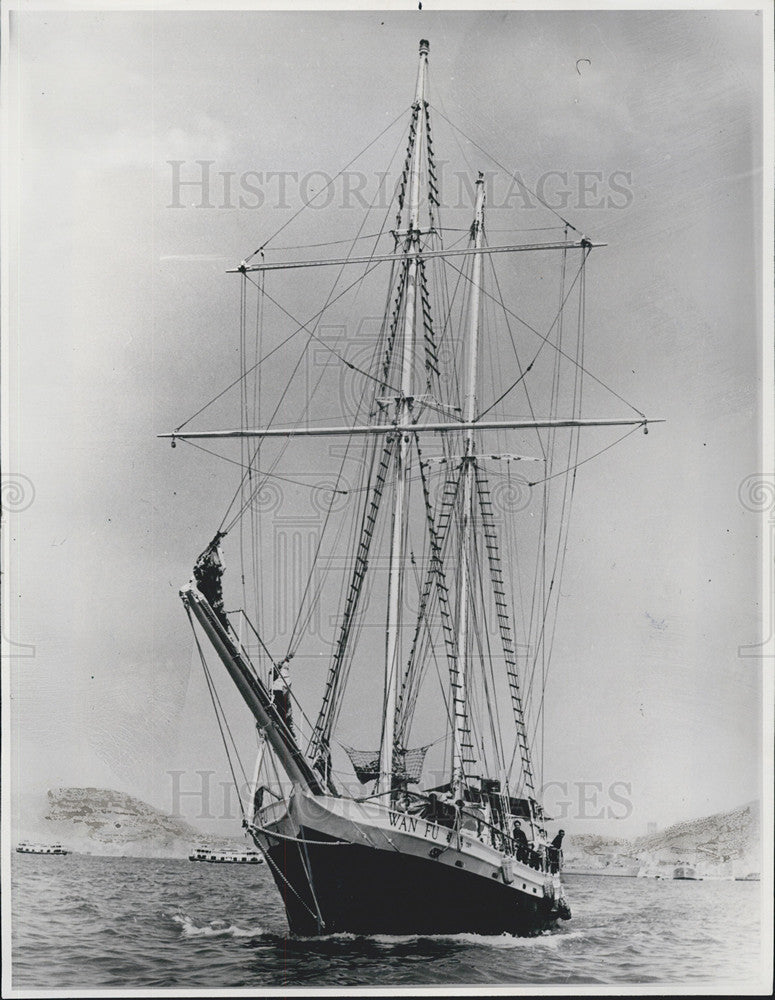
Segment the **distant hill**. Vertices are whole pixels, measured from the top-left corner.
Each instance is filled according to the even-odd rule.
[[[72,850],[99,855],[119,855],[165,857],[185,857],[196,847],[206,843],[215,847],[242,849],[244,842],[205,834],[181,819],[172,817],[134,797],[111,789],[70,787],[49,790],[43,812],[35,823],[24,823],[23,838],[45,842],[59,841]],[[566,868],[631,873],[641,868],[666,871],[682,861],[697,864],[709,874],[724,873],[744,874],[761,869],[760,808],[757,800],[733,810],[676,824],[654,834],[630,840],[592,835],[567,835],[564,846]]]
[[[760,839],[760,806],[757,800],[729,812],[715,814],[694,820],[672,825],[660,833],[639,838],[634,842],[639,850],[663,854],[669,852],[676,856],[691,851],[719,861],[743,860],[754,850],[759,855]]]
[[[608,868],[630,869],[643,867],[647,869],[671,868],[682,861],[697,865],[709,874],[743,874],[761,869],[760,805],[757,800],[733,810],[675,824],[659,832],[631,840],[607,838],[595,835],[573,835],[566,839],[564,855],[567,868],[601,870]]]
[[[74,851],[110,856],[125,855],[134,856],[183,857],[188,855],[194,847],[207,843],[220,846],[220,838],[208,837],[185,821],[170,816],[136,798],[111,789],[68,787],[48,791],[46,813],[35,826],[34,838],[46,841],[57,841]]]

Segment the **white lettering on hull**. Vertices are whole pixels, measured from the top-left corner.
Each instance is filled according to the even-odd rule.
[[[448,844],[452,842],[453,831],[427,821],[421,822],[418,818],[405,814],[389,811],[388,815],[390,826],[398,831],[418,834],[424,838],[434,841],[440,840]]]

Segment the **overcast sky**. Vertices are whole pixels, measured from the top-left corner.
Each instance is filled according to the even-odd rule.
[[[6,341],[11,399],[7,465],[35,499],[11,519],[11,608],[17,641],[35,648],[12,660],[12,767],[22,797],[59,784],[116,787],[169,810],[173,769],[193,788],[196,768],[229,774],[177,591],[219,524],[239,472],[181,445],[174,451],[154,436],[178,425],[238,373],[238,283],[226,274],[292,214],[306,192],[291,175],[284,195],[266,172],[334,173],[396,117],[399,121],[360,163],[373,197],[375,170],[386,169],[408,119],[420,36],[429,38],[433,104],[498,160],[544,192],[579,229],[609,246],[592,254],[587,283],[587,366],[643,412],[667,420],[580,470],[548,702],[545,779],[568,784],[567,798],[578,798],[578,782],[600,782],[604,808],[612,782],[630,785],[631,815],[620,821],[577,820],[574,829],[638,834],[651,819],[661,824],[736,806],[759,795],[761,661],[737,651],[760,640],[760,530],[738,493],[746,477],[760,470],[761,372],[761,19],[755,12],[541,12],[431,13],[23,12],[11,18],[11,118],[18,142],[19,182],[11,198],[11,322]],[[360,224],[355,212],[304,212],[276,245],[344,238]],[[435,117],[433,130],[454,193],[457,171],[495,168]],[[545,225],[546,216],[526,208],[519,220],[493,205],[488,225]],[[312,281],[284,300],[300,319],[316,311]],[[297,688],[313,690],[323,670],[310,656],[297,669]],[[286,490],[283,517],[314,517],[307,498]],[[212,161],[207,188],[176,188],[174,180],[202,177],[197,161]],[[227,426],[233,395],[197,426]],[[318,452],[297,459],[297,472],[331,468]],[[235,699],[228,700],[245,734],[251,726]],[[579,190],[579,171],[593,175],[590,197]],[[333,399],[315,410],[318,418],[335,416]],[[269,344],[290,330],[278,317]]]

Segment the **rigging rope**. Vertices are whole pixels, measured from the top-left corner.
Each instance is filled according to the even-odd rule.
[[[257,840],[253,837],[255,845],[260,848],[265,859],[272,869],[280,878],[283,882],[293,893],[302,905],[317,922],[319,921],[319,914],[314,911],[299,894],[294,887],[268,853]],[[249,832],[252,828],[249,824],[247,828]],[[278,836],[275,834],[269,834],[269,836]]]
[[[623,435],[599,450],[580,461],[574,463],[562,470],[544,478],[528,483],[528,486],[533,487],[541,484],[551,479],[573,472],[580,467],[590,461],[614,447],[635,432],[642,429],[642,425],[637,425],[628,430]]]
[[[394,438],[391,434],[385,445],[369,503],[364,505],[359,542],[336,647],[329,671],[322,703],[307,752],[314,758],[329,740],[333,723],[333,717],[338,695],[343,686],[342,668],[347,654],[351,628],[357,611],[367,570],[370,550],[387,475],[394,452]]]
[[[269,471],[259,469],[254,466],[227,457],[211,450],[188,438],[181,438],[180,440],[201,451],[226,463],[234,465],[246,471],[252,471],[257,475],[281,481],[304,488],[315,490],[319,489],[319,484],[301,481]],[[335,494],[343,496],[347,495],[352,491],[329,486],[325,488]]]
[[[268,423],[268,427],[271,427],[289,390],[294,377],[298,371],[302,361],[312,339],[315,339],[337,356],[347,367],[362,374],[366,374],[368,378],[375,378],[346,360],[314,333],[303,325],[309,335],[307,342],[304,346],[300,355],[282,392],[279,400]],[[234,503],[241,490],[241,485],[235,494],[225,514],[219,530],[225,534],[229,532],[241,517],[263,485],[263,483],[259,483],[224,530],[224,525]],[[306,401],[302,416],[306,414],[313,397],[323,378],[324,372],[322,370],[318,381]],[[264,295],[268,298],[294,321],[298,322],[289,312],[264,290]],[[330,299],[317,315],[318,319],[322,314],[336,299]],[[288,445],[287,441],[273,464],[278,463]],[[261,447],[260,441],[254,452],[253,459],[257,457]],[[340,274],[343,269],[343,264]]]
[[[324,191],[332,184],[351,166],[395,125],[404,115],[408,108],[402,108],[398,115],[373,139],[356,154],[335,176],[331,178],[327,184],[313,195],[282,225],[276,231],[245,259],[245,265],[258,254],[262,252],[268,245],[281,232]]]
[[[367,262],[364,272],[344,289],[340,294],[334,295],[336,287],[344,272],[345,264],[341,265],[332,285],[325,303],[323,307],[305,324],[303,324],[294,331],[294,335],[303,327],[309,335],[307,341],[299,358],[287,382],[275,409],[272,414],[269,424],[271,426],[279,410],[300,365],[301,361],[313,338],[320,342],[331,350],[330,346],[318,338],[315,331],[319,325],[323,313],[346,292],[361,283],[374,267],[369,268],[369,263]],[[324,377],[325,370],[322,370],[318,379],[307,399],[302,414],[303,417],[307,413],[312,400]],[[252,503],[253,496],[260,490],[263,484],[258,484],[255,489],[250,495],[247,502],[243,504],[241,509],[234,520],[226,530],[230,530],[236,520],[242,517],[248,505]],[[287,315],[292,319],[294,323],[299,323],[296,319],[267,293],[262,280],[259,290],[262,296],[268,297]],[[387,177],[387,172],[381,180],[371,204],[370,209],[371,210],[381,194],[383,186]],[[276,466],[290,443],[288,439],[275,460],[274,465]],[[241,489],[241,485],[224,516],[221,527],[223,527],[229,512]],[[387,222],[389,210],[389,206],[384,215],[380,229],[380,233],[382,233]],[[359,236],[366,223],[368,216],[368,212],[362,220],[356,236]],[[262,443],[260,440],[254,451],[252,462],[258,456]],[[360,370],[340,356],[338,355],[345,365],[354,370]],[[377,240],[372,248],[370,257],[372,257],[376,251]],[[340,470],[339,478],[340,478],[344,467],[345,455]],[[314,322],[314,330],[309,328],[308,324]],[[398,149],[398,144],[393,152],[394,157]],[[328,523],[328,516],[327,514],[324,530]],[[253,280],[249,278],[253,284],[259,287]],[[359,409],[363,399],[363,394],[360,402]],[[352,249],[355,241],[353,239]],[[328,513],[330,516],[330,508]],[[348,259],[350,255],[348,252]]]
[[[516,173],[513,173],[473,139],[451,121],[439,108],[434,106],[434,108],[448,124],[487,157],[509,176],[511,180],[516,180],[519,185],[530,193],[545,207],[561,220],[563,224],[580,233],[580,231],[554,209],[532,190],[518,177]]]
[[[381,381],[378,377],[350,362],[329,343],[312,331],[304,324],[300,324],[299,329],[304,329],[309,335],[313,339],[337,358],[346,367],[381,386]],[[295,323],[300,323],[297,319],[266,291],[265,296],[289,318]],[[393,386],[386,386],[392,391],[399,393],[399,389]],[[320,314],[332,303],[327,302]],[[305,352],[309,345],[307,342],[304,347]],[[356,284],[363,280],[364,274]],[[373,258],[373,251],[371,257]]]
[[[477,492],[484,531],[484,537],[499,632],[505,660],[513,713],[522,762],[522,769],[526,788],[534,795],[534,779],[530,748],[524,716],[512,629],[501,569],[497,535],[486,472],[477,462],[474,466]]]
[[[322,546],[323,540],[333,508],[333,494],[322,530],[320,534],[307,581],[300,603],[299,608],[288,645],[288,655],[292,655],[292,650],[295,650],[294,640],[298,633],[301,642],[301,624],[304,605],[314,576],[316,572],[318,559]],[[324,587],[327,573],[320,574],[316,592],[310,602],[305,621],[305,625],[310,620]],[[364,405],[367,392],[367,385],[363,384],[355,415],[356,422]],[[351,442],[348,440],[341,462],[337,483],[341,477],[350,452]],[[390,210],[389,204],[382,221],[377,239],[382,236],[386,225]],[[372,365],[380,353],[380,341],[378,337],[372,355]],[[382,189],[383,178],[370,208],[373,207]],[[383,322],[380,334],[384,333],[386,318],[386,309],[383,315]],[[372,464],[376,453],[377,444],[375,440],[372,450]],[[384,392],[387,387],[384,380],[379,386],[380,392]],[[387,292],[387,303],[390,299],[390,283]],[[374,405],[373,400],[369,408],[374,413]],[[391,265],[391,281],[395,270]],[[337,537],[341,535],[342,528],[341,524]],[[398,149],[397,145],[393,155],[394,159]],[[377,248],[375,243],[372,253]]]
[[[595,381],[640,416],[646,419],[644,414],[602,380],[580,364],[577,360],[560,350],[560,354],[575,366],[580,367],[584,374]],[[504,312],[511,316],[542,340],[548,340],[548,336],[543,335],[529,323],[512,310],[503,305]],[[470,278],[463,274],[463,271],[446,258],[441,258],[444,264],[463,276],[470,284]],[[497,301],[494,296],[485,289],[481,288],[481,294],[487,298]],[[554,350],[558,350],[555,345],[548,343]]]
[[[321,248],[329,246],[345,245],[350,244],[355,240],[373,239],[380,238],[385,233],[375,233],[369,234],[359,235],[355,237],[349,237],[345,239],[329,241],[318,243],[301,244],[293,246],[277,247],[272,248],[276,253],[302,249],[312,249]]]
[[[475,564],[482,611],[483,627],[480,631],[475,614],[474,633],[477,640],[482,667],[482,677],[490,724],[490,735],[496,758],[496,769],[489,773],[498,773],[505,768],[505,757],[495,676],[495,668],[491,640],[491,631],[487,619],[483,568],[481,559],[478,552]],[[486,657],[482,646],[482,633],[486,650]],[[485,665],[489,665],[489,682]]]
[[[381,499],[392,458],[393,444],[390,439],[385,446],[372,491],[369,483],[370,501],[364,505],[361,517],[361,533],[357,545],[356,560],[343,612],[337,645],[326,684],[323,701],[310,747],[315,756],[327,747],[339,711],[351,659],[351,632],[365,582],[369,555]],[[377,380],[382,394],[388,389],[391,368],[399,324],[403,318],[404,295],[409,268],[404,260],[396,283],[395,302],[387,329],[383,320],[382,333],[385,337],[384,356],[381,381]],[[411,164],[417,142],[422,140],[418,133],[420,104],[412,108],[405,162],[397,190],[398,211],[396,219],[397,229],[400,229]],[[421,278],[421,299],[426,328],[430,318],[427,288],[423,296]],[[429,131],[430,125],[425,111],[423,120],[428,160],[432,148]],[[435,178],[431,164],[429,168],[429,182]],[[379,399],[375,399],[376,406],[384,410],[384,405]],[[391,284],[396,270],[395,263],[391,270]],[[373,464],[377,453],[375,448],[372,453]],[[407,240],[411,240],[413,234],[408,233]],[[371,415],[377,415],[374,407]],[[431,216],[431,230],[434,221]]]
[[[307,839],[283,834],[265,827],[261,827],[254,824],[250,824],[248,829],[272,838],[291,843],[321,846],[352,846],[351,841],[324,841],[312,839]]]
[[[355,286],[360,286],[377,265],[370,259],[365,265],[364,273],[334,297],[337,285],[343,273],[343,265],[329,293],[329,296],[323,308],[305,323],[299,324],[299,321],[263,288],[263,274],[260,286],[243,270],[240,302],[240,376],[180,426],[178,431],[239,382],[241,423],[244,428],[248,423],[247,378],[252,372],[256,372],[256,380],[260,373],[262,363],[303,330],[309,335],[268,424],[271,426],[298,370],[305,353],[314,339],[349,369],[363,376],[369,382],[384,392],[386,389],[400,394],[400,391],[389,384],[389,374],[393,362],[393,351],[399,320],[403,316],[402,311],[407,270],[405,261],[402,268],[394,263],[391,268],[391,280],[388,286],[388,307],[391,293],[396,288],[396,308],[390,326],[387,326],[387,309],[383,321],[379,344],[386,344],[385,359],[381,378],[347,360],[340,352],[317,334],[321,317],[329,307]],[[353,656],[351,639],[357,635],[360,623],[356,623],[357,609],[363,593],[368,593],[365,581],[369,552],[375,532],[378,512],[387,470],[380,474],[380,465],[375,482],[372,478],[379,449],[375,440],[368,477],[368,484],[358,490],[343,490],[335,487],[326,487],[331,490],[331,499],[313,561],[313,565],[303,595],[289,643],[289,656],[297,634],[301,634],[302,612],[306,610],[307,623],[322,592],[322,582],[317,586],[313,600],[305,610],[305,605],[321,548],[322,541],[333,508],[335,494],[346,495],[349,492],[364,492],[364,503],[361,509],[361,517],[354,519],[354,531],[359,523],[362,532],[356,558],[356,564],[348,592],[340,627],[338,644],[327,679],[323,705],[313,730],[310,747],[319,749],[323,742],[328,743],[335,725],[338,712],[341,707],[341,699]],[[427,647],[430,647],[435,662],[435,650],[433,649],[433,638],[428,617],[435,596],[440,606],[445,605],[447,618],[449,618],[447,586],[444,581],[442,550],[450,534],[448,519],[439,539],[438,523],[443,520],[446,501],[443,497],[435,518],[427,486],[427,463],[423,462],[416,434],[413,435],[417,448],[421,478],[424,493],[429,531],[428,538],[424,538],[424,546],[427,542],[430,546],[429,565],[415,631],[413,647],[403,677],[403,682],[396,706],[396,733],[403,738],[408,731],[415,708],[422,678],[422,659]],[[582,260],[577,273],[563,297],[565,288],[565,272],[564,272],[567,251],[563,251],[563,282],[562,282],[560,308],[545,336],[510,309],[506,308],[492,257],[490,259],[498,294],[498,299],[482,288],[486,299],[498,304],[505,316],[520,373],[520,377],[485,410],[477,415],[478,421],[496,406],[525,378],[540,354],[548,343],[555,351],[555,376],[558,377],[560,357],[571,361],[575,367],[574,412],[577,403],[576,390],[578,389],[578,404],[580,409],[580,385],[583,373],[588,375],[641,416],[644,417],[643,414],[597,377],[583,367],[583,348],[574,360],[562,349],[562,314],[579,277],[581,276],[581,288],[583,290],[585,264],[591,249],[585,245]],[[439,369],[439,350],[446,334],[452,329],[452,311],[463,277],[469,286],[472,280],[467,272],[454,266],[444,258],[440,258],[440,263],[434,262],[430,266],[438,268],[442,280],[437,281],[439,291],[434,287],[434,292],[440,296],[441,305],[437,313],[444,319],[438,339],[435,335],[424,259],[419,262],[419,305],[421,309],[425,339],[426,354],[427,387],[430,391],[432,383],[437,387],[441,373]],[[565,493],[563,497],[560,521],[562,522],[554,559],[553,573],[548,592],[542,593],[543,616],[540,629],[539,647],[544,658],[544,666],[546,661],[547,624],[552,601],[557,599],[567,550],[567,521],[565,521],[565,502],[572,503],[577,468],[611,448],[639,428],[633,427],[615,441],[581,461],[578,461],[579,435],[577,430],[570,437],[568,460],[575,446],[575,461],[559,473],[547,466],[547,475],[529,484],[531,486],[547,483],[558,476],[566,475]],[[516,654],[512,638],[504,632],[503,608],[506,606],[504,588],[500,568],[494,560],[500,560],[492,554],[491,540],[496,539],[491,510],[487,519],[485,508],[491,501],[483,498],[477,465],[475,464],[477,491],[484,521],[487,553],[490,568],[490,582],[492,583],[499,628],[504,652],[507,658],[510,690],[512,690],[512,702],[515,703],[510,670],[514,672],[518,713],[515,712],[519,741],[515,744],[514,754],[520,746],[520,732],[524,731],[526,759],[523,753],[523,773],[527,770],[529,774],[529,790],[533,790],[532,767],[527,743],[527,727],[522,713],[518,676],[516,670]],[[246,287],[249,280],[259,291],[258,310],[265,299],[269,300],[298,326],[289,337],[286,338],[262,358],[257,343],[256,349],[257,362],[249,369],[247,366],[247,345],[245,340],[245,327],[246,327]],[[478,573],[479,591],[481,592],[481,617],[477,617],[475,604],[480,599],[472,597],[472,630],[470,631],[472,647],[474,638],[478,645],[478,657],[482,660],[482,684],[484,685],[484,701],[488,707],[491,726],[494,732],[491,734],[496,757],[498,756],[499,746],[495,735],[493,705],[497,716],[497,699],[495,698],[495,682],[483,582],[483,552],[478,551],[475,562]],[[266,470],[260,470],[254,465],[261,447],[260,443],[245,465],[245,453],[243,449],[240,462],[235,462],[190,441],[189,443],[203,451],[233,464],[239,465],[246,473],[221,523],[222,530],[231,513],[238,496],[241,500],[241,510],[230,521],[225,530],[229,532],[240,519],[240,530],[242,530],[241,518],[268,477],[304,486],[311,485]],[[420,105],[414,106],[407,154],[410,157],[416,140],[422,142],[425,138],[429,176],[428,212],[431,218],[428,244],[432,246],[438,240],[443,245],[440,224],[434,225],[434,204],[437,210],[440,204],[432,152],[430,118],[427,103],[424,108],[424,125],[426,126],[422,135],[417,135],[419,123]],[[541,339],[541,344],[528,367],[523,371],[518,357],[517,346],[508,321],[510,315]],[[223,711],[211,678],[195,631],[196,640],[236,787],[236,778],[217,708]],[[326,189],[319,191],[295,213],[290,219],[260,247],[243,264],[260,253],[305,208]],[[399,201],[398,227],[401,224],[401,215],[404,207],[404,196],[408,177],[405,165]],[[445,264],[458,273],[452,297],[450,299]],[[389,436],[383,452],[383,460],[387,456],[388,469],[392,461],[392,438]],[[454,443],[446,436],[441,439],[445,457],[448,459]],[[544,696],[546,687],[546,669],[543,674],[542,696],[536,723],[542,716]],[[450,674],[453,675],[459,669],[458,651],[453,653],[453,661],[450,662]],[[317,908],[310,870],[307,858],[306,872],[312,896]],[[558,341],[556,345],[548,339],[559,322]],[[550,630],[549,653],[554,642],[556,615]],[[443,625],[446,640],[448,630],[454,644],[454,636],[449,621]],[[489,496],[489,487],[483,469],[481,473],[486,494]],[[583,332],[582,306],[579,314],[579,337]],[[552,429],[548,435],[550,450],[556,436]],[[552,408],[558,402],[553,379]],[[479,699],[479,691],[470,690],[470,700]],[[488,664],[492,675],[492,688],[489,683],[485,664]],[[335,483],[340,483],[344,467],[344,459]],[[366,395],[366,385],[361,394],[358,411]],[[533,411],[526,384],[524,387],[532,415]],[[536,660],[533,665],[533,674],[530,679],[529,695],[535,673]],[[554,214],[563,221],[566,227],[575,228],[555,212]],[[547,565],[547,552],[543,549],[544,572]],[[351,242],[353,247],[356,240],[370,237],[355,236]],[[545,509],[543,527],[545,531],[548,511]],[[538,435],[545,458],[546,454],[540,433]],[[236,744],[223,716],[236,752]],[[463,285],[463,305],[466,298],[466,286]],[[453,683],[452,711],[458,711],[454,708],[454,683]],[[567,474],[573,473],[569,489]],[[503,747],[501,742],[499,759],[503,759]],[[422,405],[434,408],[432,403],[422,402]],[[320,376],[313,392],[317,389],[322,378]],[[561,543],[562,543],[562,556],[558,564]],[[253,476],[260,480],[253,486]],[[376,251],[376,243],[371,254],[372,259]],[[473,725],[470,730],[474,746]],[[387,129],[372,141],[371,146]],[[329,244],[310,244],[309,246],[329,245]],[[271,466],[274,470],[279,458]],[[243,585],[244,585],[244,566],[242,567]],[[251,488],[244,488],[247,481]],[[457,130],[472,142],[461,130]],[[555,590],[555,577],[557,576],[557,586]],[[396,272],[399,272],[397,281],[395,281]],[[334,177],[326,187],[336,180]],[[377,236],[378,239],[384,234],[381,232]],[[268,656],[270,651],[263,647]],[[451,705],[447,704],[448,715]],[[530,634],[532,634],[532,613]],[[482,741],[482,753],[484,754],[484,745]],[[308,408],[312,396],[307,401]],[[442,617],[446,614],[442,607]],[[241,442],[241,448],[244,449],[244,442]],[[568,507],[568,520],[571,507]],[[436,589],[433,589],[433,583],[436,582]],[[378,400],[376,405],[383,406]],[[397,668],[395,663],[390,669]],[[341,170],[337,178],[347,167]],[[283,249],[301,249],[301,247]],[[451,502],[455,506],[454,496]],[[485,643],[482,641],[483,630]],[[464,706],[465,711],[468,711],[468,706]],[[256,404],[254,396],[254,413]],[[512,625],[505,626],[510,630]],[[414,419],[419,419],[418,413]],[[449,658],[449,644],[448,644],[448,658]],[[303,840],[297,842],[304,844]]]
[[[305,323],[301,324],[278,344],[272,348],[253,365],[230,383],[184,421],[175,429],[176,433],[180,431],[205,410],[284,347],[309,324],[322,317],[323,313],[380,266],[381,261],[375,261],[365,272],[355,279],[334,297],[329,300],[325,306],[312,316]],[[267,294],[264,289],[257,284],[249,274],[245,276],[263,295]]]
[[[416,433],[415,441],[418,457],[430,548],[430,558],[421,594],[413,641],[396,707],[397,730],[404,740],[409,732],[419,689],[422,663],[419,642],[424,633],[423,628],[427,629],[430,643],[430,629],[427,616],[434,583],[438,603],[442,618],[442,627],[452,688],[452,708],[454,712],[454,694],[458,668],[458,653],[449,600],[449,588],[446,581],[443,553],[460,484],[460,478],[450,474],[445,484],[437,519],[434,515],[427,478],[427,463],[423,461]],[[450,714],[450,724],[453,725],[453,718]]]
[[[582,261],[565,297],[561,302],[559,309],[547,332],[545,339],[524,371],[520,368],[519,377],[497,398],[485,409],[479,413],[477,419],[481,419],[499,404],[526,376],[530,372],[547,343],[554,327],[560,323],[564,308],[575,285],[585,266],[589,250]],[[494,264],[491,256],[490,262],[495,280],[501,307],[505,310],[505,306]],[[563,268],[567,252],[563,250]],[[507,320],[507,327],[511,337],[511,328]],[[512,337],[512,342],[516,355],[516,346]],[[533,415],[531,406],[531,417]]]
[[[246,786],[249,782],[237,750],[236,743],[227,721],[210,673],[200,642],[193,623],[190,610],[186,607],[187,616],[190,624],[212,702],[233,782],[237,795],[243,820],[246,819],[242,798],[239,792],[239,785],[232,761],[228,743],[224,731],[224,724],[232,743]],[[219,710],[223,715],[223,723]]]

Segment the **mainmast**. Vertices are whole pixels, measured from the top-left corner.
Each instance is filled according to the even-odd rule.
[[[397,451],[388,593],[388,609],[386,635],[385,698],[380,759],[380,775],[377,788],[378,793],[389,793],[392,786],[396,696],[398,683],[404,548],[403,544],[405,515],[408,498],[408,469],[410,445],[410,433],[399,430],[400,437]],[[405,247],[407,254],[411,253],[407,270],[400,396],[395,401],[395,426],[406,429],[411,425],[412,391],[412,372],[414,360],[416,296],[419,240],[419,209],[422,147],[420,128],[416,128],[410,169],[407,231]],[[414,108],[418,123],[425,107],[426,76],[429,47],[428,40],[420,40],[419,61]]]
[[[473,762],[466,752],[473,753],[473,742],[467,707],[467,680],[470,669],[469,654],[469,616],[473,553],[471,541],[475,468],[474,445],[474,430],[470,427],[466,430],[462,471],[462,507],[458,602],[457,667],[452,682],[453,686],[452,697],[454,712],[455,736],[453,742],[452,780],[456,799],[462,799],[466,762]],[[476,252],[473,257],[469,314],[468,358],[463,417],[464,422],[470,425],[475,421],[476,403],[482,254]],[[475,249],[480,251],[483,241],[483,224],[485,195],[483,175],[480,171],[476,184],[475,216],[472,231]]]

